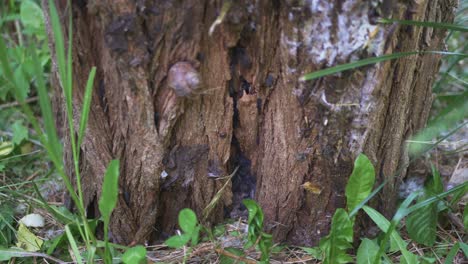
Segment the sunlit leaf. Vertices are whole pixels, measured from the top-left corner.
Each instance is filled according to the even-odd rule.
[[[13,144],[10,142],[6,141],[4,142],[0,142],[0,157],[9,155],[13,150],[14,148]]]
[[[345,190],[345,194],[347,199],[347,206],[349,211],[353,210],[356,206],[360,203],[371,193],[373,186],[375,182],[375,172],[374,167],[368,158],[364,154],[360,154],[355,161],[353,171],[349,179]]]
[[[140,245],[133,247],[126,250],[122,257],[122,261],[127,264],[135,264],[146,263],[146,248]]]
[[[319,243],[319,248],[323,251],[324,255],[323,264],[330,264],[347,263],[352,262],[352,258],[346,251],[352,248],[351,244],[353,240],[353,223],[344,209],[338,208],[335,213],[332,220],[331,227],[329,235],[321,239]]]
[[[21,2],[20,11],[20,15],[21,21],[25,27],[27,27],[35,29],[43,29],[44,25],[44,16],[42,10],[39,5],[34,2],[35,1],[27,0],[22,0]]]
[[[17,233],[17,247],[22,248],[27,251],[34,252],[36,252],[40,250],[43,243],[43,240],[38,237],[27,228],[24,224],[20,223],[19,226]]]
[[[178,219],[180,228],[186,233],[191,234],[194,230],[197,224],[197,219],[196,214],[190,209],[186,208],[182,210],[179,213]]]
[[[357,254],[357,264],[374,264],[374,261],[376,257],[379,247],[375,241],[365,238],[364,238],[361,243],[358,249]]]
[[[165,244],[170,247],[175,248],[179,248],[187,244],[191,238],[191,234],[182,234],[180,235],[176,235],[171,237],[165,241]]]

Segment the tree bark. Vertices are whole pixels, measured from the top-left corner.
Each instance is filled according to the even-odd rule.
[[[302,75],[316,70],[373,56],[397,52],[443,49],[444,31],[420,27],[374,24],[377,18],[390,15],[394,18],[424,21],[452,22],[455,0],[401,2],[393,5],[388,0],[376,6],[369,1],[237,1],[232,3],[223,21],[209,34],[210,27],[222,11],[223,1],[178,1],[82,0],[73,2],[73,38],[75,127],[79,122],[84,87],[91,67],[97,66],[90,118],[82,148],[81,172],[86,206],[90,215],[95,217],[105,169],[111,159],[120,158],[119,202],[110,222],[114,242],[141,243],[149,239],[170,234],[176,227],[178,211],[186,206],[194,209],[199,217],[216,194],[227,184],[216,206],[204,220],[205,224],[218,223],[226,217],[237,217],[246,213],[240,204],[243,198],[255,198],[264,210],[268,228],[278,240],[287,240],[296,245],[312,245],[328,231],[334,209],[345,206],[344,188],[352,169],[353,159],[363,151],[374,163],[379,181],[389,180],[375,203],[381,212],[390,216],[394,210],[397,187],[404,174],[393,176],[405,162],[405,139],[425,125],[431,103],[431,85],[439,67],[440,55],[417,55],[328,76],[315,81],[300,82]],[[321,190],[311,193],[301,186],[308,181]],[[60,2],[61,14],[66,17],[68,6]],[[223,178],[239,167],[232,179]]]

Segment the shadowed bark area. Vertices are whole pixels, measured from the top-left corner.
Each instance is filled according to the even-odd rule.
[[[391,177],[404,162],[405,139],[425,124],[431,102],[431,85],[441,58],[437,55],[419,55],[350,71],[307,82],[298,81],[304,73],[368,57],[396,52],[443,49],[444,31],[395,25],[385,26],[374,23],[380,15],[393,13],[394,18],[428,21],[451,22],[455,1],[447,0],[430,3],[422,0],[417,3],[374,6],[370,3],[354,1],[234,1],[222,23],[209,35],[209,28],[220,13],[223,5],[222,1],[73,1],[74,106],[78,114],[81,109],[83,92],[90,68],[94,65],[98,68],[88,129],[82,147],[82,174],[87,208],[91,215],[97,214],[97,203],[106,166],[112,158],[121,159],[119,202],[111,222],[113,241],[128,243],[143,243],[153,233],[155,238],[170,234],[176,226],[178,211],[185,207],[193,208],[201,218],[205,208],[225,184],[229,186],[205,220],[206,224],[221,222],[224,218],[246,215],[240,203],[243,198],[255,198],[264,210],[268,228],[278,240],[287,240],[298,245],[313,245],[328,230],[334,209],[345,206],[344,188],[351,171],[354,158],[362,151],[373,161],[380,180],[390,180],[375,203],[388,216],[394,209],[396,187],[404,174]],[[308,181],[321,189],[320,193],[309,192],[301,186]],[[230,181],[222,177],[232,173],[237,166],[239,171]],[[59,5],[63,15],[68,9],[67,5]],[[75,126],[80,122],[76,114]]]

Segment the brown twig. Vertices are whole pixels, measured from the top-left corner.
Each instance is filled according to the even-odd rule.
[[[249,264],[255,264],[258,263],[254,260],[248,259],[244,257],[240,256],[238,256],[221,248],[216,248],[215,251],[219,254],[229,257],[236,260],[242,261]]]
[[[21,104],[17,101],[13,101],[15,102],[10,102],[0,105],[0,110],[2,110],[7,108],[19,106]],[[30,103],[34,102],[38,100],[38,97],[36,96],[34,97],[32,97],[25,100],[25,103]]]

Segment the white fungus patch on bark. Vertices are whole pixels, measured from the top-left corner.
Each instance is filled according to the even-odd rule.
[[[299,47],[305,50],[304,54],[308,56],[308,60],[315,64],[321,64],[325,63],[328,66],[332,66],[338,63],[348,62],[354,53],[364,48],[368,44],[372,32],[376,30],[377,26],[371,25],[368,18],[369,4],[365,2],[348,0],[343,3],[340,8],[335,7],[333,3],[326,1],[308,0],[303,7],[310,9],[310,14],[306,16],[306,19],[297,19],[299,25],[288,32],[282,32],[282,43],[292,57],[296,54]],[[295,7],[291,7],[291,12],[288,13],[288,20],[292,22],[296,19],[295,11]],[[373,37],[380,37],[384,34],[377,34]],[[298,34],[302,38],[297,38]]]

